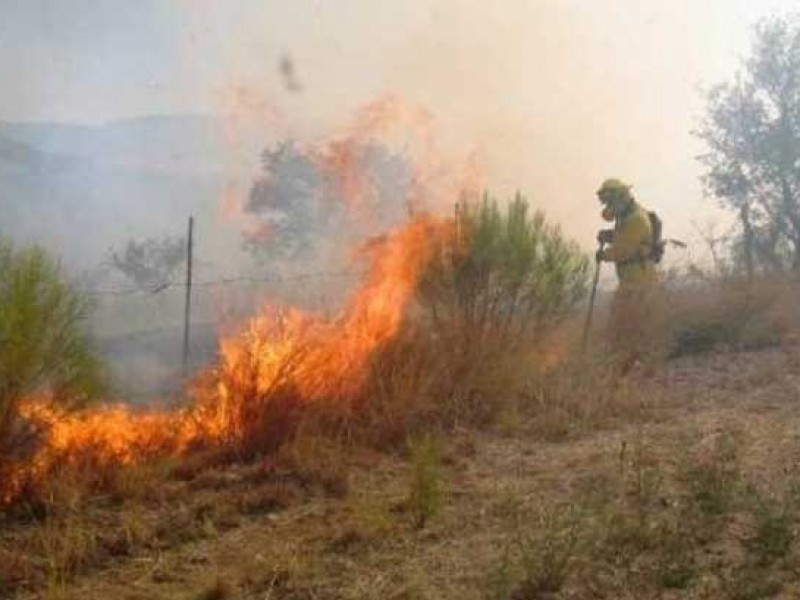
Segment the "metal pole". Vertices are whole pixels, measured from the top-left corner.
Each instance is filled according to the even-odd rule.
[[[588,337],[592,322],[593,313],[597,289],[599,281],[600,272],[602,263],[600,261],[596,261],[594,277],[589,301],[589,305],[582,336],[581,347],[582,354],[587,350]],[[603,247],[601,243],[600,247],[601,251]]]
[[[189,360],[190,324],[191,302],[193,259],[193,232],[194,218],[190,216],[188,224],[187,253],[186,287],[185,296],[184,325],[183,348],[183,375],[185,378],[188,374]]]
[[[455,237],[455,247],[457,251],[460,250],[461,242],[461,216],[460,203],[456,202],[454,206]]]

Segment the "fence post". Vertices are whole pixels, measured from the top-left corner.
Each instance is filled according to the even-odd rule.
[[[189,359],[190,327],[191,297],[192,288],[193,254],[193,231],[194,219],[191,215],[188,222],[187,255],[186,285],[185,294],[184,324],[183,345],[183,353],[182,370],[184,378],[188,375]]]

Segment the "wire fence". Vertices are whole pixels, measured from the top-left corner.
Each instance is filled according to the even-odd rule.
[[[177,393],[183,387],[182,364],[186,283],[171,281],[148,289],[130,286],[87,288],[83,290],[92,300],[90,328],[99,351],[109,365],[116,393],[128,399],[137,400]],[[190,373],[214,362],[218,356],[220,336],[233,333],[267,305],[293,306],[329,316],[341,306],[348,293],[364,274],[355,268],[335,271],[263,276],[242,275],[202,279],[193,283],[191,290],[191,313],[189,333],[189,367]]]
[[[101,353],[110,366],[115,386],[119,394],[135,400],[173,394],[182,388],[182,369],[186,282],[172,280],[147,288],[128,285],[86,288],[82,289],[92,300],[91,331]],[[363,269],[350,268],[330,271],[319,271],[287,274],[214,276],[201,270],[191,289],[192,303],[189,336],[189,372],[195,371],[214,362],[218,356],[220,337],[233,332],[266,305],[295,306],[323,315],[330,315],[340,307],[347,294],[365,274]],[[604,268],[600,288],[601,299],[612,293],[617,284],[613,267]],[[671,257],[669,267],[682,271],[695,262],[686,254]]]

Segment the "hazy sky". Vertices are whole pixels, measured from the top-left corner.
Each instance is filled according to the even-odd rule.
[[[797,7],[797,0],[501,0],[494,2],[463,0],[59,0],[0,0],[0,120],[41,119],[92,122],[142,114],[225,111],[233,89],[254,90],[279,127],[304,134],[342,122],[353,108],[390,91],[429,108],[451,143],[481,150],[490,183],[497,189],[522,189],[564,223],[569,232],[587,241],[598,224],[594,190],[604,176],[620,176],[633,182],[641,198],[664,214],[668,233],[688,237],[694,223],[709,218],[708,203],[701,200],[695,156],[699,149],[689,133],[703,108],[700,88],[731,76],[748,45],[749,26],[760,16]],[[283,89],[277,67],[281,54],[291,54],[304,91],[295,95]]]

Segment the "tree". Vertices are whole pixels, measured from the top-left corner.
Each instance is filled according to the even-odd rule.
[[[750,277],[755,269],[800,271],[800,18],[774,17],[763,21],[756,27],[751,54],[734,81],[717,85],[708,93],[706,117],[696,134],[705,144],[708,150],[699,158],[707,169],[703,179],[707,190],[725,206],[736,211],[741,227],[740,239],[732,248],[735,258],[740,258]]]
[[[21,428],[20,409],[26,398],[37,397],[41,402],[46,400],[63,409],[70,410],[81,407],[103,390],[104,375],[102,365],[92,348],[84,328],[89,306],[86,299],[78,293],[65,281],[58,265],[39,247],[16,249],[7,241],[0,239],[0,468],[22,433]]]
[[[266,148],[261,155],[261,173],[250,188],[246,211],[260,220],[260,226],[246,238],[246,245],[251,251],[291,261],[316,258],[322,255],[330,259],[330,249],[323,242],[332,242],[339,246],[342,239],[362,239],[374,234],[375,229],[402,221],[409,212],[408,199],[412,181],[411,169],[404,158],[378,142],[346,139],[319,147],[303,147],[292,141],[281,142],[273,148]]]
[[[142,241],[130,240],[122,251],[112,250],[109,262],[111,266],[139,288],[145,290],[156,290],[170,283],[178,267],[183,261],[186,254],[186,242],[181,238],[164,237],[159,239],[149,238]]]
[[[263,151],[261,157],[262,174],[252,185],[246,207],[248,212],[261,218],[264,224],[253,234],[246,239],[247,247],[256,252],[266,247],[271,254],[291,259],[307,256],[314,246],[314,240],[327,225],[327,220],[334,219],[336,215],[326,213],[322,200],[323,177],[313,160],[293,142],[283,142],[273,149],[268,148]]]

